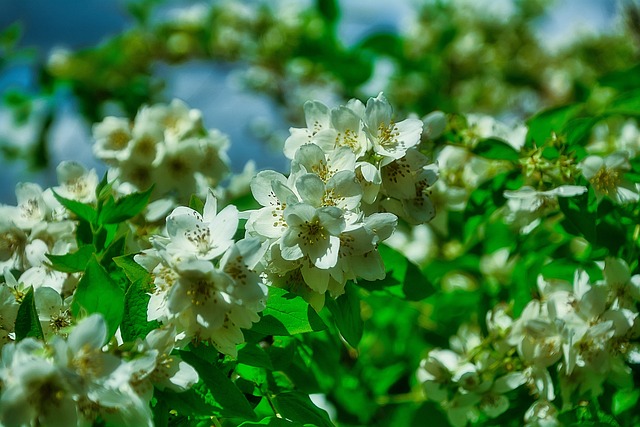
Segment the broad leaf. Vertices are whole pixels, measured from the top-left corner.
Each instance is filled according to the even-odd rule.
[[[361,316],[360,303],[360,299],[357,293],[357,289],[349,281],[345,288],[345,293],[335,300],[331,299],[327,299],[327,306],[331,312],[342,337],[353,347],[357,347],[362,337],[363,331],[363,321]]]
[[[37,312],[35,304],[33,287],[29,287],[18,310],[15,325],[15,329],[16,341],[20,341],[24,338],[29,337],[43,339],[44,337],[42,329]]]
[[[271,287],[269,290],[269,297],[266,308],[262,313],[262,318],[258,323],[254,324],[251,330],[268,335],[291,335],[327,329],[326,326],[318,315],[305,300],[300,297],[279,288]]]
[[[97,212],[91,205],[82,203],[77,201],[65,198],[59,195],[54,191],[53,193],[55,198],[66,208],[71,212],[88,222],[92,224],[96,223],[97,216]]]
[[[333,427],[328,415],[325,411],[315,406],[307,395],[297,392],[283,392],[273,398],[273,402],[276,408],[282,416],[293,421],[307,423],[311,423],[319,427]]]
[[[74,316],[87,315],[94,313],[101,313],[107,322],[109,333],[108,338],[114,335],[122,320],[124,312],[124,292],[111,278],[94,256],[89,262],[86,270],[76,289],[71,307]]]
[[[154,187],[150,187],[147,191],[139,193],[133,193],[122,197],[116,201],[111,196],[107,201],[101,210],[99,220],[101,224],[115,224],[134,217],[143,211],[147,205]]]
[[[241,417],[251,420],[255,420],[256,416],[251,406],[243,394],[233,382],[221,371],[214,365],[202,359],[189,351],[179,351],[182,359],[196,369],[202,382],[222,409],[222,413],[226,416],[233,417]]]
[[[132,283],[127,290],[124,300],[124,316],[120,325],[122,336],[125,341],[133,341],[137,338],[144,338],[151,331],[159,327],[158,321],[147,321],[147,310],[149,299],[147,281],[145,277]]]
[[[510,145],[506,142],[502,140],[494,138],[480,140],[473,150],[474,153],[485,158],[496,160],[503,160],[516,161],[520,158],[518,152]]]
[[[81,272],[85,270],[89,261],[95,252],[95,247],[92,245],[82,246],[75,252],[63,255],[56,255],[46,254],[47,258],[51,261],[51,267],[56,270],[63,272],[70,273]]]

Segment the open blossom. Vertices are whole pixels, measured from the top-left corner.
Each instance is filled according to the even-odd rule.
[[[584,159],[580,165],[584,176],[591,184],[598,199],[602,199],[605,195],[617,204],[623,204],[637,202],[640,198],[640,192],[638,185],[624,178],[624,174],[631,169],[626,153],[620,152],[616,152],[604,158],[593,155]]]
[[[238,212],[235,206],[229,205],[217,213],[217,200],[213,194],[208,193],[202,215],[193,209],[181,206],[176,208],[166,219],[167,232],[170,240],[165,248],[167,252],[177,258],[183,258],[191,255],[200,259],[210,260],[224,253],[233,243],[233,237],[238,225]]]

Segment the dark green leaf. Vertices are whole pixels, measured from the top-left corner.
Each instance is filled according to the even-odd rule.
[[[182,359],[196,369],[202,381],[212,396],[222,409],[222,413],[228,416],[242,417],[251,420],[255,420],[256,416],[250,404],[242,393],[228,377],[214,365],[200,358],[194,354],[188,351],[179,351]]]
[[[291,335],[314,331],[325,330],[326,326],[316,312],[312,309],[310,305],[300,297],[281,289],[272,286],[269,290],[269,297],[266,309],[263,311],[261,320],[253,326],[251,330],[268,335]]]
[[[55,198],[66,208],[73,213],[79,217],[92,224],[95,224],[97,217],[97,213],[91,205],[82,203],[77,201],[65,198],[59,195],[54,191],[53,193]]]
[[[597,123],[597,119],[590,118],[576,118],[568,121],[565,126],[563,131],[566,135],[566,141],[569,146],[584,146],[589,140],[593,126]]]
[[[384,279],[372,282],[364,280],[360,280],[356,283],[365,289],[374,290],[386,289],[392,293],[401,297],[404,297],[411,301],[416,301],[421,300],[433,294],[435,289],[430,281],[424,276],[419,268],[399,252],[383,244],[378,249],[383,259],[385,265],[386,275]]]
[[[319,427],[333,427],[328,415],[325,411],[315,406],[308,396],[304,394],[296,392],[284,392],[277,395],[273,398],[273,403],[282,416],[293,421],[305,423],[311,423]]]
[[[326,303],[333,316],[337,327],[343,337],[352,347],[356,348],[361,340],[363,332],[363,321],[361,315],[360,299],[357,293],[357,290],[354,285],[348,282],[345,288],[345,293],[335,300],[329,298]]]
[[[15,329],[16,341],[20,341],[24,338],[29,337],[43,339],[44,337],[42,329],[37,312],[35,304],[33,287],[29,287],[18,310],[15,325]]]
[[[242,346],[238,351],[238,362],[251,366],[264,368],[274,370],[270,359],[268,355],[258,344],[253,344],[247,343]]]
[[[95,247],[92,245],[81,246],[76,252],[63,255],[56,255],[46,254],[47,258],[51,261],[51,267],[56,270],[63,272],[70,273],[81,272],[85,270],[88,263],[95,251]]]
[[[180,415],[187,416],[210,416],[216,413],[219,413],[219,409],[207,402],[197,391],[197,387],[183,392],[176,392],[168,389],[162,390],[154,389],[154,395],[159,402],[163,402],[161,407],[177,411]]]
[[[268,417],[258,422],[243,422],[239,427],[267,426],[272,427],[304,427],[310,424],[302,424],[298,422],[291,421],[280,418],[274,417]]]
[[[480,140],[473,150],[474,153],[485,158],[496,160],[501,160],[518,161],[519,155],[517,151],[510,145],[506,142],[502,140],[494,138]]]
[[[150,297],[148,293],[147,279],[143,278],[132,283],[127,290],[124,300],[124,316],[120,325],[122,336],[125,341],[133,341],[137,338],[144,338],[151,331],[159,327],[158,321],[147,321],[147,308]]]
[[[571,197],[558,197],[559,206],[565,217],[562,224],[566,231],[574,235],[581,236],[591,243],[596,243],[596,217],[597,203],[594,192],[591,188],[587,193]]]
[[[109,333],[108,338],[113,337],[123,318],[124,310],[124,292],[110,277],[94,256],[89,262],[86,270],[76,289],[71,307],[73,315],[76,317],[87,315],[94,313],[101,313],[104,317],[108,326]]]
[[[339,16],[339,8],[337,0],[316,0],[317,7],[320,12],[327,22],[332,23],[336,22]]]
[[[111,197],[110,197],[102,208],[99,219],[101,224],[115,224],[134,217],[143,211],[147,205],[154,187],[150,187],[147,191],[139,193],[133,193],[122,197],[116,201]]]

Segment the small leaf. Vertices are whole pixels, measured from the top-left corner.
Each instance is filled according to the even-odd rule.
[[[335,300],[331,299],[327,299],[327,306],[333,315],[336,325],[342,336],[352,347],[356,348],[361,340],[363,332],[363,321],[361,315],[360,298],[358,297],[357,290],[352,283],[348,282],[345,288],[345,293]]]
[[[326,326],[318,315],[305,300],[300,297],[279,288],[271,287],[269,290],[269,297],[266,308],[262,313],[262,318],[258,323],[254,324],[251,330],[257,332],[267,335],[291,335],[327,329]]]
[[[325,411],[315,406],[307,395],[297,392],[284,392],[277,395],[273,398],[273,403],[282,416],[293,421],[307,423],[311,423],[319,427],[333,427],[328,415]]]
[[[89,261],[95,252],[95,247],[92,245],[82,246],[75,252],[63,255],[56,255],[46,254],[47,258],[51,261],[51,267],[58,271],[69,273],[81,272],[85,270]]]
[[[150,187],[147,191],[139,193],[133,193],[122,197],[116,201],[111,196],[107,201],[101,210],[99,220],[101,224],[114,224],[119,223],[134,217],[143,211],[147,205],[154,187]]]
[[[204,209],[204,203],[199,197],[194,194],[193,194],[190,199],[189,204],[189,208],[190,208],[201,214],[203,213]]]
[[[114,335],[123,318],[124,310],[124,292],[111,278],[100,264],[95,256],[89,262],[83,276],[78,285],[74,295],[71,307],[73,315],[78,318],[81,314],[86,315],[94,313],[101,313],[104,317],[107,323],[109,330],[109,338]]]
[[[180,351],[179,353],[184,361],[192,366],[198,373],[202,381],[212,396],[222,409],[222,413],[226,416],[235,417],[241,417],[254,421],[257,417],[250,404],[242,393],[232,381],[221,371],[214,365],[200,358],[191,352],[187,351]]]
[[[15,325],[16,342],[28,337],[43,339],[44,337],[42,329],[37,312],[35,304],[33,287],[29,287],[18,310]]]
[[[474,153],[482,157],[495,160],[501,160],[518,161],[519,155],[515,149],[505,141],[495,138],[489,138],[479,141],[473,151]]]
[[[54,197],[66,208],[71,212],[88,222],[92,224],[95,224],[97,217],[97,212],[91,205],[82,203],[74,200],[64,198],[53,191]]]

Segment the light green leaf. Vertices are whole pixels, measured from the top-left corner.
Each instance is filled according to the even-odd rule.
[[[631,389],[629,390],[619,390],[613,395],[612,404],[612,411],[614,415],[618,415],[621,413],[636,407],[640,398],[640,389]]]
[[[42,329],[37,312],[35,304],[33,287],[30,287],[24,296],[18,311],[15,323],[15,329],[16,341],[19,341],[27,337],[31,337],[41,339],[45,338],[44,337]]]
[[[146,269],[136,262],[135,263],[134,258],[135,254],[131,254],[127,255],[124,255],[112,258],[116,265],[122,269],[129,280],[133,282],[144,279],[146,280],[150,278],[150,273]]]
[[[82,246],[75,252],[63,255],[58,255],[46,254],[47,258],[51,261],[51,267],[58,271],[69,273],[81,272],[85,270],[89,261],[95,252],[95,247],[92,245]]]
[[[134,217],[143,211],[147,205],[154,187],[150,187],[147,191],[139,193],[133,193],[122,197],[116,201],[111,196],[101,209],[99,220],[101,224],[115,224]]]
[[[90,223],[95,224],[97,217],[97,212],[91,205],[82,203],[74,200],[64,198],[53,191],[54,197],[66,208],[71,212]]]
[[[104,317],[108,325],[109,333],[108,337],[113,337],[123,318],[124,310],[124,292],[111,278],[94,256],[89,262],[83,276],[78,285],[74,295],[71,307],[74,316],[87,315],[94,313],[101,313]]]
[[[293,335],[308,332],[324,330],[326,326],[318,315],[309,304],[300,297],[279,288],[271,287],[269,290],[269,297],[266,308],[262,313],[262,318],[258,323],[254,324],[251,330],[268,335]]]

